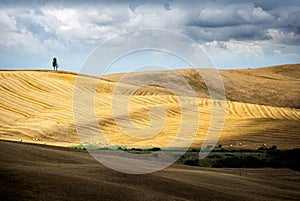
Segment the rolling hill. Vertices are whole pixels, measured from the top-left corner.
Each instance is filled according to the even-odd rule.
[[[272,106],[297,108],[300,109],[300,90],[298,86],[300,85],[300,64],[291,64],[287,65],[250,69],[226,70],[218,70],[222,78],[226,92],[226,96],[227,100],[239,102],[249,103]],[[198,97],[203,98],[210,98],[205,82],[199,73],[207,71],[207,69],[195,69],[180,69],[172,71],[138,72],[128,73],[130,74],[120,73],[105,75],[104,78],[114,81],[119,81],[125,75],[127,76],[125,80],[124,78],[120,81],[139,86],[143,83],[148,82],[153,82],[158,85],[162,85],[165,83],[170,83],[170,85],[176,85],[182,96],[189,96],[190,94],[186,92],[181,84],[182,82],[177,74],[181,75],[191,86]]]
[[[192,115],[200,111],[200,118],[185,119],[185,126],[199,124],[192,146],[200,147],[203,142],[211,122],[212,106],[221,107],[223,102],[210,100],[203,82],[191,69],[177,70],[186,78],[195,91],[198,97],[196,101],[198,107],[188,107],[194,99],[182,91],[181,97],[177,97],[168,90],[159,86],[161,81],[170,82],[180,89],[180,85],[173,79],[169,77],[170,73],[166,72],[151,72],[135,73],[131,75],[135,83],[121,83],[115,82],[123,75],[119,74],[105,76],[101,79],[91,76],[62,71],[0,71],[0,139],[66,146],[83,143],[87,144],[116,145],[139,147],[148,147],[152,146],[165,147],[169,146],[180,128],[183,110],[188,110]],[[225,70],[221,72],[227,95],[225,124],[218,143],[227,146],[241,146],[245,148],[257,148],[265,144],[269,146],[275,145],[281,148],[292,148],[299,147],[300,141],[299,132],[300,128],[299,91],[299,64],[256,69],[234,70]],[[94,120],[86,113],[79,114],[84,118],[75,124],[84,130],[86,136],[94,136],[88,141],[79,140],[74,122],[73,93],[77,77],[83,80],[78,90],[94,94],[93,85],[97,83],[94,98],[95,102],[94,109],[98,124],[109,143],[103,142],[101,138],[97,139],[100,131],[89,125]],[[136,89],[140,79],[154,79],[157,84]],[[179,147],[185,145],[185,138],[191,139],[191,133],[186,132],[180,137],[179,141],[172,145]],[[132,94],[129,105],[130,120],[123,111],[126,97]],[[159,105],[164,108],[164,113],[158,112],[149,117],[149,110],[155,105]],[[159,131],[146,126],[156,123],[164,123]],[[137,136],[130,135],[119,128],[120,125],[130,133],[136,134]],[[132,127],[131,123],[143,131],[139,133]],[[119,91],[113,93],[117,86]],[[84,100],[85,96],[76,98]],[[146,136],[138,136],[143,133]],[[116,108],[113,112],[112,107]]]

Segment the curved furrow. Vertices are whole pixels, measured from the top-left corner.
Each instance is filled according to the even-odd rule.
[[[228,101],[226,102],[227,106],[226,111],[228,115],[233,116],[234,115],[233,104],[232,102]]]
[[[300,120],[300,113],[293,109],[292,111],[291,109],[291,112],[296,119],[299,120]]]
[[[236,116],[239,117],[240,116],[235,104],[232,102],[230,102],[231,110],[231,111],[232,116]]]
[[[6,80],[10,81],[10,85],[12,85],[16,87],[14,88],[21,89],[19,88],[25,89],[23,90],[34,88],[32,89],[36,90],[40,91],[42,89],[36,85],[40,85],[43,80],[44,79],[37,80],[39,81],[33,80],[32,80],[31,76],[28,75],[28,73],[20,73],[16,76],[13,76],[13,74],[8,74],[10,75]],[[30,87],[25,87],[28,86]],[[19,82],[21,83],[18,83]]]
[[[19,101],[21,100],[27,103],[31,103],[34,105],[39,104],[37,105],[41,105],[46,108],[52,108],[53,106],[48,104],[44,101],[40,101],[36,99],[36,97],[40,97],[41,98],[43,96],[38,96],[36,95],[36,90],[32,90],[32,88],[24,88],[24,85],[20,85],[15,83],[13,84],[8,85],[6,84],[2,84],[2,89],[0,90],[3,96],[1,97],[5,97],[10,96],[10,100],[14,100],[15,99]],[[43,93],[37,93],[37,94],[41,95]],[[13,85],[15,87],[10,87]],[[32,96],[34,97],[29,97]]]
[[[44,90],[47,92],[51,91],[56,92],[60,92],[64,93],[67,91],[72,92],[72,88],[71,90],[69,86],[70,83],[70,86],[73,86],[73,83],[68,80],[63,80],[63,83],[59,78],[59,76],[60,74],[53,73],[54,74],[53,78],[48,75],[52,73],[50,73],[48,71],[44,77],[48,79],[40,79],[39,80],[38,75],[40,75],[35,72],[34,72],[30,74],[26,73],[23,73],[23,76],[27,79],[25,80],[30,80],[32,83],[37,84],[40,86],[39,89],[42,90],[42,88],[46,88],[48,90]],[[74,75],[69,75],[72,76]]]
[[[259,112],[258,111],[254,105],[255,104],[248,104],[249,108],[249,112],[252,114],[252,118],[257,118],[255,117],[259,116]]]
[[[295,113],[294,109],[291,109],[289,108],[285,111],[288,112],[289,117],[292,119],[297,119],[295,120],[299,119],[299,115],[298,118],[295,114]]]
[[[0,108],[1,112],[3,115],[1,115],[3,119],[3,116],[6,115],[11,117],[13,115],[15,116],[17,114],[21,116],[22,117],[27,117],[30,115],[23,112],[19,111],[21,110],[10,108],[12,107],[6,107],[2,104],[0,104]],[[12,114],[8,114],[9,111]],[[7,116],[6,118],[8,119]]]
[[[259,106],[261,105],[255,105],[255,107],[258,111],[261,117],[264,118],[268,118],[268,114],[267,116],[266,113],[261,109],[263,108]]]
[[[132,100],[135,104],[136,103],[143,105],[151,105],[158,104],[162,103],[159,98],[160,97],[148,96],[138,96],[134,95],[136,96],[132,96]]]
[[[5,94],[5,96],[9,96],[11,97],[10,101],[17,100],[19,103],[19,101],[23,101],[27,103],[30,103],[34,105],[40,105],[42,107],[50,109],[54,107],[54,106],[47,103],[43,101],[40,101],[35,98],[32,98],[28,96],[29,92],[25,93],[27,94],[25,95],[18,93],[16,93],[8,89],[6,89],[6,91],[1,93]]]
[[[274,111],[276,111],[277,115],[277,118],[287,119],[291,119],[289,115],[288,115],[284,112],[281,111],[280,108],[275,108]],[[285,110],[287,110],[286,108]]]
[[[236,103],[234,103],[233,107],[234,113],[235,115],[241,118],[246,115],[245,114],[244,110],[242,110],[242,103],[238,102]]]
[[[129,97],[132,99],[129,101],[135,102],[133,103],[144,105],[151,104],[153,103],[150,98],[149,100],[147,97],[137,96],[133,96]]]
[[[21,84],[21,86],[18,82],[18,78],[14,79],[13,81],[13,79],[9,80],[11,79],[6,79],[4,83],[3,81],[1,84],[1,88],[3,88],[3,91],[8,91],[14,93],[17,91],[19,92],[20,91],[25,91],[29,88],[27,88]]]
[[[64,82],[63,84],[55,79],[49,79],[49,78],[44,80],[42,79],[30,78],[33,79],[34,84],[35,83],[45,83],[43,84],[51,88],[51,91],[56,92],[56,93],[59,92],[65,93],[66,91],[65,92],[66,88],[68,90],[70,89],[63,87],[68,84],[68,82]]]
[[[12,108],[17,108],[19,110],[28,110],[32,112],[44,108],[40,105],[36,104],[30,104],[30,102],[22,101],[19,100],[19,96],[11,93],[2,93],[3,96],[0,97],[2,104],[3,105]],[[15,101],[12,101],[13,100]]]
[[[290,118],[285,111],[286,110],[282,108],[278,108],[277,110],[282,117],[288,119]]]
[[[255,117],[254,113],[251,111],[250,106],[249,104],[242,104],[243,107],[242,107],[247,115],[247,117],[251,117],[251,118]]]
[[[41,92],[50,92],[49,88],[47,86],[47,90],[43,89],[43,87],[41,85],[41,81],[38,81],[38,82],[34,80],[30,79],[30,77],[29,76],[25,76],[25,74],[24,74],[23,78],[18,79],[18,82],[20,82],[18,85],[19,87],[23,85],[23,88],[29,89],[34,91]]]
[[[257,106],[260,107],[262,112],[263,112],[264,115],[265,113],[266,118],[275,118],[270,112],[268,109],[269,108],[267,108],[262,105]]]
[[[38,83],[39,83],[40,87],[40,89],[46,92],[49,92],[53,90],[54,89],[50,86],[49,85],[49,80],[47,83],[47,81],[43,79],[39,79],[35,78],[35,76],[31,74],[30,75],[27,73],[22,73],[23,77],[27,80],[31,80],[31,82]]]
[[[279,116],[277,110],[278,112],[278,107],[274,107],[264,106],[269,112],[271,114],[271,118],[278,119],[279,118],[283,118]],[[290,119],[289,117],[288,119]]]

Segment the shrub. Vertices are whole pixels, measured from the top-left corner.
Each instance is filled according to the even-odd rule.
[[[195,166],[199,166],[199,159],[195,159],[197,160],[188,160],[184,162],[184,165]]]
[[[131,151],[144,151],[142,149],[138,148],[132,148]]]
[[[211,145],[207,145],[205,149],[207,149],[208,150],[213,148],[213,146]]]
[[[215,162],[216,163],[212,165],[212,167],[216,167],[220,168],[227,167],[231,168],[238,167],[242,167],[241,161],[239,157],[236,156],[236,157],[225,158],[219,159]]]
[[[153,147],[155,148],[151,148],[150,151],[160,151],[161,149],[157,147]]]
[[[264,166],[264,162],[261,160],[255,157],[251,156],[245,156],[247,157],[243,158],[242,163],[243,161],[243,167],[252,168],[257,168],[262,167]]]

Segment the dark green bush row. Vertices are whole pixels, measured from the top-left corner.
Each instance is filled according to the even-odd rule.
[[[224,167],[235,168],[259,168],[263,167],[284,168],[289,168],[291,169],[300,171],[300,161],[298,160],[300,153],[300,149],[286,150],[267,149],[265,157],[261,159],[250,155],[246,156],[238,156],[221,158],[216,160],[214,164],[212,164],[212,167],[216,167],[220,168]]]

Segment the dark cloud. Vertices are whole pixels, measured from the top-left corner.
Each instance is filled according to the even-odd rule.
[[[262,3],[260,2],[244,3],[240,1],[217,1],[215,2],[207,2],[202,5],[200,5],[190,12],[185,22],[186,28],[186,33],[189,34],[197,39],[207,41],[217,40],[226,41],[233,39],[238,40],[271,40],[273,39],[278,43],[299,45],[300,19],[300,5],[295,1],[281,2],[279,3],[280,5],[275,6],[269,2]],[[271,34],[270,30],[277,30],[279,34]],[[291,2],[291,5],[287,4]]]
[[[291,58],[294,62],[300,57],[298,52],[300,44],[300,0],[267,0],[263,1],[257,0],[250,1],[232,0],[193,0],[187,1],[165,0],[134,0],[130,1],[116,0],[104,0],[100,1],[94,0],[84,1],[80,0],[70,1],[49,1],[45,0],[27,1],[16,0],[18,1],[2,0],[0,7],[0,49],[3,53],[17,49],[24,52],[34,50],[39,53],[43,51],[47,54],[52,51],[71,52],[80,53],[94,49],[97,45],[113,37],[133,30],[145,28],[161,28],[179,32],[185,34],[197,42],[211,49],[211,52],[216,52],[216,48],[220,50],[229,50],[231,56],[237,47],[242,52],[249,49],[243,44],[264,44],[252,46],[253,54],[259,51],[262,59],[267,51],[269,56],[275,52],[278,59],[280,54],[283,61],[287,61]]]
[[[77,17],[84,18],[88,17],[88,20],[80,20],[94,25],[100,29],[110,31],[113,29],[108,27],[114,27],[113,32],[117,34],[140,28],[148,28],[152,27],[159,28],[165,28],[183,32],[196,40],[209,41],[215,40],[226,41],[233,39],[240,40],[273,40],[280,43],[294,44],[298,42],[300,31],[300,1],[294,0],[285,0],[287,1],[274,0],[260,1],[256,0],[249,3],[249,1],[228,0],[212,1],[208,0],[204,1],[172,1],[164,0],[160,1],[140,0],[126,1],[116,0],[112,1],[104,0],[100,1],[92,0],[82,2],[78,0],[72,1],[56,1],[36,0],[29,3],[26,1],[2,1],[2,8],[12,5],[17,5],[21,7],[35,6],[35,15],[41,16],[45,13],[41,12],[40,8],[46,5],[59,5],[59,7],[69,7],[77,9],[79,13]],[[26,19],[22,19],[22,15],[15,18],[24,26],[33,32],[38,34],[43,35],[40,24],[30,22]],[[83,6],[92,5],[96,10],[97,14],[93,16],[84,11]],[[127,9],[136,14],[131,14],[125,9]],[[114,6],[119,8],[114,10]],[[284,37],[285,33],[287,37]]]
[[[165,9],[167,10],[171,10],[170,5],[171,4],[167,3],[165,4],[164,5]]]
[[[238,25],[240,26],[235,26],[231,27],[229,26],[216,28],[208,27],[204,27],[204,28],[196,26],[191,26],[187,28],[186,34],[198,41],[227,41],[232,39],[239,40],[266,40],[271,38],[267,34],[264,30],[259,29],[257,26],[253,25]]]

